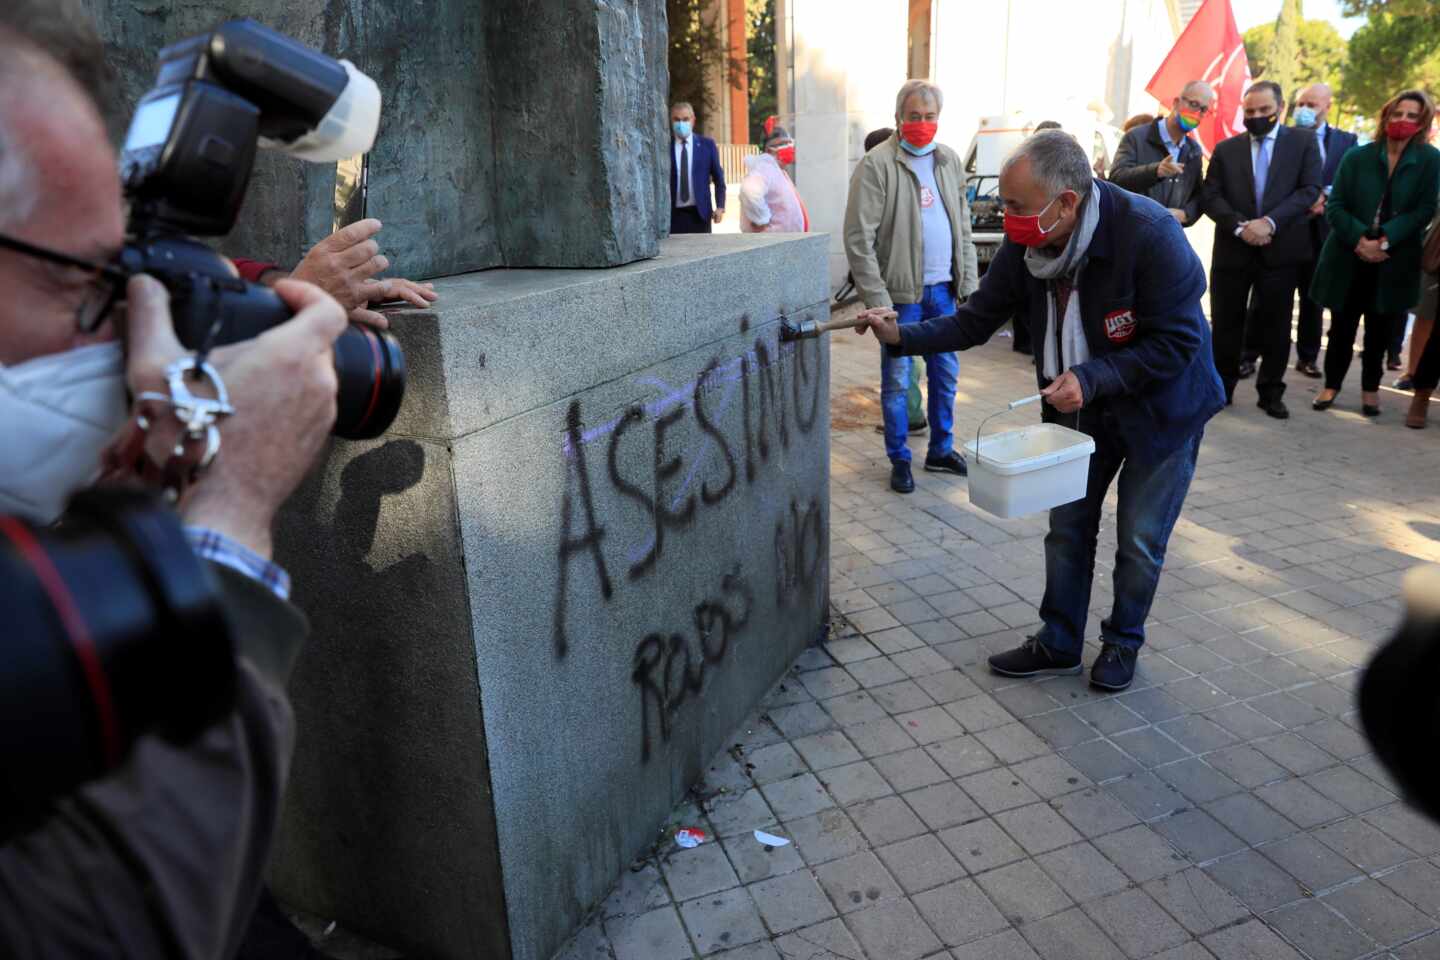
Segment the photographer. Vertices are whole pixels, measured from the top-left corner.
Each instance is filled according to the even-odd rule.
[[[236,412],[223,421],[221,455],[187,487],[177,506],[193,545],[218,582],[235,643],[236,694],[234,711],[182,749],[156,737],[142,737],[116,772],[54,802],[42,817],[0,847],[0,953],[18,960],[43,957],[223,958],[233,956],[253,910],[276,826],[293,739],[293,722],[283,683],[307,628],[302,614],[287,602],[288,576],[270,561],[272,517],[314,462],[335,417],[337,387],[331,345],[345,328],[345,310],[311,284],[283,280],[274,289],[295,313],[293,319],[249,341],[210,354]],[[123,393],[164,392],[166,367],[186,354],[173,333],[166,290],[147,276],[129,280],[125,314],[92,323],[111,300],[113,277],[99,267],[121,246],[124,224],[116,162],[94,101],[66,65],[98,61],[102,53],[91,32],[64,16],[68,3],[10,0],[0,10],[0,281],[10,293],[0,305],[0,511],[47,523],[57,515],[67,495],[93,480],[104,449],[128,418]],[[181,426],[168,415],[140,434],[149,460],[165,463]]]

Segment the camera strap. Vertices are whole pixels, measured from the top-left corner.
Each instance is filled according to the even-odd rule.
[[[220,420],[234,413],[224,381],[214,367],[200,356],[180,358],[166,367],[167,393],[144,391],[135,398],[134,419],[124,434],[105,454],[103,476],[106,481],[137,478],[148,484],[159,484],[170,502],[176,502],[213,462],[221,447]],[[151,431],[168,412],[180,422],[181,430],[165,462],[155,464],[147,454],[146,443]],[[208,383],[212,395],[198,394],[191,389],[191,383]]]

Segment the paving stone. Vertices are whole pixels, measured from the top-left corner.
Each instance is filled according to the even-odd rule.
[[[937,706],[897,715],[895,718],[917,742],[923,745],[952,739],[964,734],[963,728],[949,713]]]
[[[704,954],[752,943],[768,936],[750,895],[742,888],[737,888],[680,904],[680,913],[697,949]]]
[[[845,733],[864,757],[869,758],[914,747],[916,742],[890,716],[844,727]]]
[[[1096,739],[1098,735],[1096,731],[1077,717],[1070,710],[1061,710],[1047,714],[1025,718],[1023,722],[1025,726],[1055,749],[1063,749]]]
[[[846,924],[869,956],[892,958],[896,960],[918,960],[941,948],[941,944],[909,900],[902,899],[869,906],[846,917]]]
[[[785,828],[805,862],[813,866],[864,849],[866,845],[865,839],[848,815],[840,809],[829,809],[815,815],[786,823]]]
[[[926,834],[881,848],[877,852],[881,860],[904,891],[912,895],[950,882],[964,876],[965,870],[935,834]]]
[[[1187,712],[1185,707],[1160,689],[1152,688],[1121,695],[1119,699],[1122,704],[1152,723],[1159,723],[1181,715]]]
[[[935,831],[982,818],[985,812],[955,784],[947,781],[904,794],[905,801],[930,830]]]
[[[1432,960],[1436,957],[1440,957],[1440,933],[1434,933],[1397,948],[1393,954],[1396,960]]]
[[[973,681],[957,670],[949,669],[916,678],[915,682],[938,703],[945,704],[977,695],[980,691]]]
[[[1191,934],[1199,936],[1241,920],[1249,915],[1250,911],[1200,869],[1190,869],[1146,883],[1142,888]]]
[[[926,646],[892,656],[893,662],[912,678],[916,678],[944,671],[951,668],[951,664],[941,656]]]
[[[1221,825],[1210,815],[1199,809],[1188,809],[1169,817],[1151,824],[1152,828],[1165,838],[1193,862],[1202,863],[1245,848],[1246,843]]]
[[[772,942],[762,941],[738,948],[710,955],[715,960],[784,960]]]
[[[645,913],[663,906],[670,902],[670,896],[663,883],[659,867],[648,861],[640,870],[624,870],[617,883],[603,903],[600,912],[603,919],[620,916]]]
[[[1207,716],[1194,714],[1173,719],[1156,727],[1191,752],[1203,754],[1229,746],[1236,742],[1236,736]]]
[[[1252,920],[1241,924],[1220,930],[1203,938],[1202,943],[1219,960],[1307,960],[1302,955],[1267,927],[1260,920]]]
[[[1041,797],[1047,800],[1091,786],[1092,782],[1058,754],[1049,753],[1014,765],[1010,768],[1021,780]]]
[[[1051,801],[1051,805],[1074,826],[1085,837],[1092,838],[1134,825],[1139,821],[1107,789],[1098,787],[1080,791]]]
[[[757,749],[744,754],[745,762],[753,779],[760,784],[787,779],[807,771],[805,761],[789,742],[782,742]]]
[[[975,882],[967,879],[962,879],[912,897],[916,907],[943,943],[953,946],[964,944],[1006,930],[1010,924]]]
[[[1310,900],[1284,907],[1267,917],[1267,921],[1287,939],[1314,960],[1353,960],[1376,949],[1376,944],[1318,901]]]
[[[1173,849],[1161,836],[1142,824],[1095,839],[1093,843],[1109,860],[1132,880],[1140,884],[1187,867],[1184,857]]]
[[[1358,818],[1350,818],[1311,831],[1314,837],[1367,872],[1372,872],[1397,865],[1415,857],[1414,853],[1396,842],[1375,827]]]
[[[1309,891],[1317,892],[1358,876],[1362,871],[1343,857],[1308,834],[1301,834],[1260,848],[1264,855],[1294,877]]]
[[[1254,850],[1245,850],[1233,856],[1229,856],[1203,867],[1204,871],[1254,912],[1262,913],[1305,896],[1306,892],[1292,876]]]
[[[1214,960],[1214,955],[1195,941],[1191,941],[1155,955],[1151,960]]]
[[[866,635],[871,643],[883,654],[891,655],[922,646],[930,642],[942,642],[948,639],[958,639],[962,636],[958,630],[943,620],[930,623],[922,623],[888,629]],[[936,626],[944,627],[944,631],[940,632],[930,629]]]
[[[966,944],[952,948],[950,954],[953,960],[1040,960],[1039,956],[1025,940],[1013,929],[1008,929],[1000,933]]]
[[[822,702],[822,706],[837,724],[847,727],[886,717],[884,709],[866,692],[862,691],[847,695],[831,698]]]
[[[612,960],[613,954],[609,943],[598,920],[592,919],[590,923],[577,932],[573,938],[563,947],[553,960]],[[357,952],[354,956],[363,956]]]
[[[1302,780],[1292,779],[1262,786],[1253,793],[1284,816],[1302,828],[1310,828],[1336,819],[1345,815],[1346,811],[1337,804],[1320,794]]]
[[[1050,753],[1050,747],[1027,728],[1018,723],[1011,723],[979,732],[975,737],[1003,763],[1012,764]]]
[[[1301,736],[1340,760],[1349,760],[1368,754],[1371,750],[1371,746],[1361,734],[1340,720],[1329,719],[1301,728],[1297,731]]]
[[[1381,946],[1395,946],[1420,934],[1436,929],[1437,923],[1387,887],[1373,880],[1366,880],[1345,886],[1326,895],[1323,901]]]
[[[785,960],[853,960],[863,956],[863,950],[841,920],[837,918],[798,930],[776,939],[774,945]]]
[[[1184,758],[1190,755],[1190,751],[1163,733],[1159,727],[1148,726],[1134,731],[1117,734],[1109,739],[1123,751],[1146,767],[1150,767]]]
[[[1240,791],[1241,786],[1199,758],[1191,758],[1155,768],[1154,774],[1175,788],[1193,803],[1203,804]]]
[[[1037,856],[1034,861],[1076,902],[1084,903],[1088,900],[1114,892],[1128,885],[1129,880],[1090,843],[1083,842]]]
[[[849,664],[847,668],[850,675],[858,685],[872,691],[872,695],[889,685],[904,681],[907,675],[887,657],[882,656]],[[886,630],[881,636],[896,632]]]
[[[604,928],[617,960],[689,960],[693,955],[691,946],[674,908],[667,906],[641,915],[614,918],[605,922]]]
[[[1436,921],[1440,923],[1440,867],[1426,861],[1414,861],[1382,875],[1378,881],[1397,893]]]
[[[816,867],[814,872],[819,883],[842,914],[860,909],[871,903],[901,896],[900,888],[873,852],[863,851]]]
[[[1237,702],[1208,712],[1204,715],[1243,741],[1248,741],[1277,734],[1284,730],[1281,725],[1251,708],[1246,704]]]
[[[946,773],[923,749],[917,748],[875,758],[873,765],[897,792],[905,792],[945,781],[948,777]]]
[[[824,732],[795,740],[793,744],[795,748],[812,770],[818,771],[859,761],[862,757],[840,730],[829,730]]]
[[[1249,793],[1239,793],[1208,804],[1203,809],[1247,843],[1253,846],[1297,833],[1298,827]]]
[[[725,837],[748,832],[754,829],[772,823],[775,819],[759,790],[753,788],[738,794],[726,794],[715,797],[706,804],[706,811],[716,836]]]
[[[975,874],[1022,859],[1025,855],[1023,850],[991,820],[978,820],[941,831],[938,837],[969,873]]]
[[[1149,725],[1149,721],[1124,705],[1119,699],[1107,698],[1073,708],[1073,713],[1099,733],[1109,735]]]
[[[1137,960],[1186,941],[1190,936],[1156,902],[1141,889],[1132,888],[1084,904],[1082,908],[1116,943],[1126,955]]]
[[[962,736],[926,746],[925,751],[951,778],[962,777],[995,767],[998,761],[979,740],[971,736]]]
[[[801,870],[775,878],[758,882],[747,887],[771,933],[782,933],[811,925],[836,915],[836,911],[815,879],[808,871]]]
[[[1124,754],[1112,744],[1103,740],[1096,740],[1062,751],[1062,755],[1073,765],[1091,779],[1098,783],[1129,774],[1139,773],[1142,769],[1136,762]]]
[[[724,839],[721,842],[741,883],[748,884],[794,871],[805,866],[795,843],[767,849],[767,845],[757,842],[752,833],[748,833]],[[783,836],[789,831],[775,827]]]
[[[1020,932],[1043,960],[1123,960],[1124,955],[1080,908],[1074,908],[1047,918],[1023,925]]]
[[[848,664],[875,657],[882,656],[879,651],[863,637],[855,636],[829,642],[826,646],[826,650],[836,663]],[[851,623],[862,632],[870,632],[897,626],[896,620],[887,613],[873,610],[863,612],[849,617]],[[870,614],[878,614],[884,621],[873,626],[863,626],[856,619]]]
[[[1362,819],[1384,831],[1388,836],[1425,857],[1440,853],[1440,826],[1422,815],[1404,803],[1397,803],[1385,808],[1365,814]]]
[[[871,846],[881,846],[926,833],[926,828],[900,797],[894,795],[848,807],[847,811]]]
[[[1351,813],[1362,813],[1395,802],[1395,796],[1352,768],[1345,766],[1338,766],[1303,777],[1304,781],[1323,795],[1337,803]]]
[[[800,675],[799,681],[814,698],[823,699],[854,691],[859,685],[854,677],[843,668],[837,666],[807,672]]]
[[[1068,908],[1073,901],[1031,860],[1023,860],[977,875],[976,880],[990,899],[1012,923],[1023,923],[1040,919]]]
[[[1013,716],[991,697],[982,694],[944,705],[944,709],[961,724],[966,732],[974,733],[1014,722]]]
[[[1290,772],[1249,745],[1238,745],[1215,751],[1206,756],[1207,761],[1215,768],[1248,789],[1252,789],[1263,784],[1290,777]]]
[[[1039,797],[1015,774],[1008,768],[1001,767],[988,770],[958,779],[957,784],[988,813],[992,814],[1015,807],[1038,801]]]
[[[722,848],[718,843],[708,842],[689,850],[676,850],[661,859],[661,870],[677,902],[735,887],[739,882]]]
[[[787,821],[810,815],[833,805],[831,798],[814,775],[808,773],[761,786],[761,790],[774,813],[783,821]]]
[[[1056,688],[1057,684],[1040,682],[1019,684],[995,691],[991,696],[1015,717],[1023,718],[1052,711],[1062,705],[1048,692],[1047,688]]]
[[[891,714],[903,714],[929,707],[937,712],[942,713],[929,695],[912,680],[903,680],[870,690],[871,695]],[[953,723],[953,719],[946,715],[946,719]],[[957,729],[953,735],[963,732]]]

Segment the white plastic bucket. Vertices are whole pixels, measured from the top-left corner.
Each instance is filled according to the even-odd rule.
[[[1001,518],[1013,518],[1035,513],[1081,499],[1087,493],[1089,458],[1096,448],[1093,439],[1084,433],[1054,424],[1043,424],[989,435],[963,446],[969,462],[968,483],[970,499],[975,506]]]

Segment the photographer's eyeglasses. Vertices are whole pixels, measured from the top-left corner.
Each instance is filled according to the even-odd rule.
[[[123,297],[129,274],[112,265],[97,263],[63,253],[36,246],[0,233],[0,248],[12,250],[23,255],[58,265],[83,271],[91,275],[84,295],[75,312],[77,331],[84,333],[93,333]]]
[[[1181,95],[1180,101],[1191,110],[1202,116],[1206,115],[1212,107],[1208,104],[1202,103]]]

